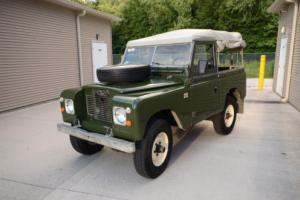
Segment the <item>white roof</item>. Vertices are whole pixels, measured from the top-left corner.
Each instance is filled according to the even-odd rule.
[[[280,12],[283,8],[289,4],[294,3],[293,1],[279,0],[275,0],[267,10],[270,13],[276,13]]]
[[[150,46],[168,44],[185,43],[189,43],[196,40],[199,41],[217,41],[218,51],[222,51],[225,48],[242,48],[246,47],[246,44],[242,37],[241,33],[235,32],[219,31],[208,29],[180,29],[182,30],[177,30],[164,33],[148,37],[135,40],[132,40],[127,43],[127,47]]]
[[[44,1],[58,5],[66,8],[74,10],[80,12],[84,10],[86,11],[86,13],[94,16],[103,18],[113,22],[114,21],[118,21],[122,20],[118,17],[111,14],[99,11],[88,7],[75,2],[73,2],[69,0],[44,0]]]

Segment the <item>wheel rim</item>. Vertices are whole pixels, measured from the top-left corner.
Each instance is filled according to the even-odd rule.
[[[167,156],[168,152],[169,142],[168,135],[164,132],[160,132],[156,137],[153,143],[152,148],[152,163],[157,167],[161,166],[164,162]]]
[[[228,127],[229,127],[233,124],[234,118],[235,113],[233,105],[229,104],[231,105],[228,105],[225,111],[224,120],[225,122],[225,126]]]

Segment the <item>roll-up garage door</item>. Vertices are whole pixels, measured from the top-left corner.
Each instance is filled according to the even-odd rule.
[[[0,8],[0,112],[11,109],[57,98],[62,90],[66,88],[70,88],[79,86],[79,76],[76,33],[75,13],[72,11],[47,2],[30,0],[25,1],[19,0],[2,0]]]

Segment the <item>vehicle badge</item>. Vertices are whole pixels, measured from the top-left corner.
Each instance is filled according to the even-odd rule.
[[[187,92],[186,91],[183,95],[184,100],[185,99],[189,98],[189,93]]]

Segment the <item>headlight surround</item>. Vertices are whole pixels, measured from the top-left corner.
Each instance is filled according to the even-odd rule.
[[[66,113],[74,115],[75,113],[74,107],[74,103],[72,99],[65,99],[65,103],[64,101]]]
[[[126,120],[127,118],[126,113],[126,109],[121,107],[113,107],[113,117],[114,123],[119,125],[126,126]]]

